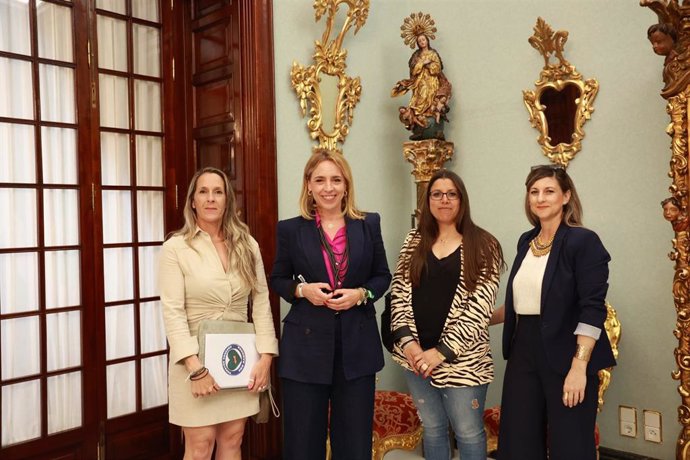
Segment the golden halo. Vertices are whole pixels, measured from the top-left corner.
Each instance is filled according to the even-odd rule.
[[[402,32],[400,36],[404,39],[404,43],[414,49],[416,45],[417,36],[424,35],[430,40],[435,39],[435,32],[437,31],[434,21],[429,14],[420,13],[412,13],[409,17],[404,19],[404,23],[400,28]]]

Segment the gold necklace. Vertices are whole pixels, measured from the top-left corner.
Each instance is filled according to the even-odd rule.
[[[551,249],[555,234],[545,243],[541,243],[540,239],[540,235],[537,235],[534,239],[530,241],[530,247],[531,251],[535,257],[540,257],[545,255],[549,253]]]

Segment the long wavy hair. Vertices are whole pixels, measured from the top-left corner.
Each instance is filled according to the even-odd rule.
[[[463,238],[463,266],[465,287],[470,291],[474,290],[481,276],[497,275],[506,268],[500,243],[494,236],[474,223],[471,218],[470,203],[466,188],[460,177],[452,171],[441,169],[432,176],[427,187],[417,229],[421,239],[411,256],[408,269],[409,278],[413,286],[418,286],[423,273],[427,268],[427,257],[439,235],[439,226],[437,221],[430,211],[429,193],[436,181],[440,179],[448,179],[452,181],[460,196],[459,210],[455,223],[456,228]]]
[[[197,220],[196,211],[192,206],[198,180],[204,174],[215,174],[222,178],[226,197],[221,228],[226,247],[227,247],[231,266],[236,269],[241,280],[252,289],[256,288],[257,278],[254,254],[252,250],[251,236],[247,225],[240,220],[237,214],[235,195],[227,176],[222,170],[211,167],[206,167],[197,171],[192,178],[187,191],[185,204],[183,212],[184,226],[174,234],[181,235],[189,246],[197,228]]]
[[[534,183],[541,179],[551,177],[555,178],[563,193],[570,192],[570,199],[563,207],[562,222],[572,227],[579,227],[583,226],[582,220],[583,212],[581,203],[574,184],[572,180],[563,167],[559,165],[540,165],[532,168],[526,179],[525,210],[527,218],[532,225],[536,227],[540,224],[538,217],[530,210],[529,196],[529,192]]]
[[[364,219],[364,213],[356,208],[355,203],[353,176],[349,165],[342,154],[326,149],[316,149],[304,166],[303,182],[300,197],[300,212],[302,217],[306,219],[311,220],[315,218],[316,205],[312,194],[309,193],[308,185],[312,174],[319,164],[325,161],[332,161],[340,170],[346,183],[345,195],[341,203],[341,211],[343,215],[353,219]]]

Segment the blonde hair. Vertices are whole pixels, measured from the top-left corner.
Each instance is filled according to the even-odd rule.
[[[310,220],[315,218],[315,202],[313,196],[309,193],[308,184],[312,174],[319,164],[325,161],[332,161],[340,170],[346,183],[345,195],[341,205],[341,211],[343,215],[353,219],[364,219],[364,213],[356,208],[355,203],[353,178],[350,167],[343,155],[337,152],[326,149],[316,149],[304,167],[303,183],[300,198],[300,212],[302,217]]]
[[[190,242],[196,231],[197,226],[196,211],[192,206],[198,180],[203,174],[216,174],[223,180],[226,198],[221,229],[229,255],[231,265],[237,270],[241,280],[252,289],[256,288],[257,278],[252,238],[250,234],[248,226],[239,219],[236,208],[236,198],[227,175],[221,170],[213,167],[206,167],[197,171],[191,179],[186,196],[185,204],[183,212],[184,226],[174,234],[182,236],[191,248]]]

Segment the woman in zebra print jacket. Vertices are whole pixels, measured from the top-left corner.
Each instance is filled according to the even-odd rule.
[[[500,244],[493,236],[472,222],[468,195],[462,180],[453,172],[441,169],[430,179],[417,228],[409,233],[402,247],[392,284],[391,329],[395,342],[393,359],[405,369],[405,377],[423,423],[425,459],[449,460],[448,424],[450,420],[463,460],[486,459],[486,437],[482,419],[487,387],[494,377],[488,329],[497,292],[500,272],[505,266]]]

